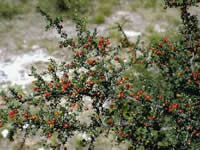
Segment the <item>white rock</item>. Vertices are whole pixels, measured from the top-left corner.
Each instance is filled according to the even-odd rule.
[[[93,85],[93,89],[91,90],[96,91],[98,90],[98,86],[99,85],[95,84]]]
[[[136,58],[141,57],[139,56],[143,56],[143,53],[141,51],[137,50],[136,53]]]
[[[123,32],[129,37],[136,37],[141,35],[141,32],[138,32],[126,30]]]
[[[127,63],[129,61],[126,59],[124,59],[124,63]]]
[[[151,59],[152,51],[150,51],[149,53],[148,51],[148,56],[146,60],[150,60]]]
[[[102,61],[103,57],[101,56],[96,57],[101,61]]]
[[[90,70],[95,71],[96,70],[96,66],[90,68],[92,69]]]
[[[118,10],[117,15],[122,16],[128,15],[127,14],[127,12],[125,11],[119,11]]]
[[[1,133],[4,138],[6,138],[9,132],[7,129],[4,129]]]
[[[106,101],[103,105],[104,108],[110,108],[108,107],[112,104],[111,103],[109,100],[107,103]]]
[[[25,129],[30,125],[27,123],[22,127]]]
[[[37,149],[39,150],[46,150],[42,147],[40,148]]]
[[[79,133],[78,136],[86,140],[86,141],[90,141],[91,140],[91,136],[90,138],[86,133]]]
[[[133,72],[134,76],[136,76],[136,77],[140,75],[141,74],[137,72]]]
[[[81,67],[78,71],[78,73],[84,73],[88,72],[88,69],[87,69],[83,67]]]
[[[60,104],[63,108],[64,107],[66,103],[66,99],[64,98],[62,98]]]
[[[33,45],[32,48],[34,50],[39,49],[41,47],[38,45]]]
[[[12,58],[10,59],[13,61],[9,62],[5,63],[6,62],[0,62],[0,70],[4,70],[3,71],[7,77],[6,81],[11,81],[13,85],[16,84],[21,85],[25,85],[31,83],[33,80],[33,78],[29,76],[28,75],[26,67],[28,64],[32,64],[35,62],[41,61],[44,62],[48,62],[51,57],[47,55],[41,49],[39,50],[25,54],[21,56],[15,56]]]
[[[69,69],[69,74],[68,72],[69,80],[71,80],[74,76],[74,69]]]
[[[82,100],[85,102],[86,101],[92,101],[91,97],[89,96],[83,96]]]
[[[93,51],[89,54],[91,54],[91,57],[93,57],[97,55],[97,52],[95,51]]]
[[[165,32],[165,29],[162,29],[159,24],[156,24],[154,28],[155,31],[160,32]]]

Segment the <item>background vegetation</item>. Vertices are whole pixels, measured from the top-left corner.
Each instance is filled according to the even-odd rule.
[[[38,27],[34,31],[37,35],[42,31],[38,28],[42,28],[44,24],[38,26],[37,25],[44,21],[38,19],[35,11],[35,7],[39,5],[42,8],[48,12],[53,16],[64,16],[67,21],[71,19],[75,12],[78,13],[83,14],[88,17],[89,22],[91,23],[103,25],[107,23],[111,20],[112,15],[118,10],[122,10],[129,11],[133,14],[140,14],[144,18],[144,23],[149,22],[145,27],[144,38],[145,46],[156,45],[162,38],[165,34],[171,40],[178,39],[180,34],[177,34],[177,27],[180,23],[180,19],[178,16],[178,11],[172,9],[168,10],[164,10],[161,1],[151,0],[147,1],[143,0],[134,1],[124,0],[111,0],[107,1],[97,0],[81,0],[77,1],[63,0],[52,0],[50,4],[49,1],[43,0],[34,1],[22,0],[18,0],[14,2],[14,3],[8,0],[3,0],[5,1],[0,1],[0,14],[1,18],[0,30],[1,34],[0,37],[2,46],[9,47],[11,44],[13,40],[16,46],[11,48],[16,51],[18,50],[24,52],[30,50],[35,44],[39,44],[42,47],[47,47],[49,53],[54,55],[59,46],[56,43],[54,39],[50,38],[46,38],[41,39],[40,37],[35,38],[28,35],[28,48],[23,48],[23,39],[21,39],[25,34],[18,36],[20,32],[32,26],[36,26]],[[156,76],[154,73],[156,72],[145,72],[145,69],[143,65],[138,65],[133,68],[136,72],[143,73],[149,80],[153,80],[158,81],[162,80],[162,76]],[[113,23],[108,32],[110,37],[119,41],[122,39],[122,35],[115,27],[113,30]],[[159,23],[167,21],[167,29],[163,32],[158,32],[155,28],[155,22],[159,24]],[[141,81],[134,82],[138,85],[138,89],[145,83]],[[81,145],[79,139],[77,139],[77,145],[79,145]],[[137,131],[142,134],[147,131]],[[155,85],[159,85],[160,81],[159,83],[154,82]],[[101,143],[103,139],[99,139],[99,143]],[[9,41],[9,43],[5,44],[4,41]],[[99,144],[100,149],[102,148],[102,144]],[[81,149],[80,146],[77,146],[77,149]],[[35,14],[37,18],[32,18]],[[146,45],[146,41],[150,42]],[[21,25],[17,23],[22,22]],[[7,35],[9,39],[4,36]],[[157,133],[152,132],[153,135]],[[173,140],[169,141],[173,143]],[[61,50],[58,52],[62,53]],[[122,51],[122,56],[124,54]],[[129,74],[129,71],[126,73]],[[143,149],[142,147],[139,148]]]

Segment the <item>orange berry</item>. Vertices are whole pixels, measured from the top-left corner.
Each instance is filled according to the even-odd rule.
[[[49,97],[50,96],[50,92],[45,92],[44,95],[44,97]]]
[[[155,114],[154,116],[153,114],[152,119],[155,120],[156,118]]]
[[[150,96],[147,94],[145,94],[145,98],[148,100],[150,100]]]
[[[38,118],[35,116],[34,116],[30,119],[35,120]]]
[[[23,97],[22,94],[18,94],[17,97],[20,99]]]
[[[59,112],[55,111],[57,112],[54,112],[54,115],[57,116],[59,115]]]
[[[167,42],[167,38],[165,36],[162,38],[163,42]]]
[[[139,100],[140,97],[138,96],[136,96],[136,100]]]
[[[121,137],[124,137],[125,135],[121,130],[119,133]]]

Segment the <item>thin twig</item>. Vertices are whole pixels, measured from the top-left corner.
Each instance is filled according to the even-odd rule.
[[[194,51],[192,54],[192,58],[190,59],[190,63],[192,72],[194,72],[193,59],[194,61]]]
[[[24,147],[26,140],[26,138],[28,134],[27,135],[27,130],[25,130],[25,132],[22,143],[20,145],[18,150],[22,150],[23,146]]]

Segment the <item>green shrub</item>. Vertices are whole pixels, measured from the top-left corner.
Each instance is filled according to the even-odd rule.
[[[154,10],[157,6],[158,1],[156,0],[147,0],[149,1],[145,1],[144,6],[144,8],[154,8]]]
[[[118,31],[111,30],[109,33],[109,37],[115,39],[119,42],[121,38],[121,33]]]
[[[149,1],[145,0],[147,1],[143,0],[139,0],[137,1],[133,1],[130,6],[131,10],[134,11],[135,11],[139,8],[149,9],[153,9],[154,11],[158,6],[160,9],[161,3],[162,2],[155,0],[147,0]]]
[[[109,38],[103,36],[99,37],[96,30],[92,31],[88,30],[84,19],[79,18],[75,18],[77,33],[77,37],[71,38],[63,31],[62,18],[57,18],[53,19],[47,14],[40,9],[41,14],[46,18],[48,23],[46,29],[55,28],[63,39],[59,43],[60,48],[70,48],[73,52],[73,59],[69,62],[63,62],[58,65],[54,60],[50,59],[47,70],[40,74],[35,67],[32,67],[30,75],[34,77],[33,86],[33,91],[29,93],[17,87],[1,91],[1,102],[6,106],[1,108],[0,117],[0,128],[6,128],[6,124],[10,124],[8,138],[12,140],[17,131],[25,131],[25,136],[35,135],[36,131],[40,131],[42,137],[41,142],[47,149],[63,149],[70,138],[78,133],[82,133],[88,136],[78,142],[78,149],[84,146],[88,146],[88,150],[94,150],[96,139],[102,135],[112,135],[117,143],[129,142],[129,150],[136,150],[140,149],[151,150],[189,150],[199,150],[200,142],[200,66],[199,62],[200,58],[200,30],[197,17],[188,13],[188,7],[193,6],[200,3],[200,1],[164,0],[166,7],[176,7],[181,8],[181,15],[182,23],[177,37],[172,40],[166,36],[157,35],[152,36],[150,44],[147,49],[140,46],[139,40],[135,43],[130,43],[123,31],[122,27],[118,23],[118,29],[124,36],[123,40],[115,45],[111,44]],[[90,111],[89,120],[80,121],[81,114]]]
[[[39,0],[38,6],[47,11],[48,12],[55,12],[59,14],[60,13],[69,17],[72,17],[73,14],[76,13],[84,14],[88,12],[88,8],[91,3],[89,0],[72,0],[74,1],[70,0],[51,0],[51,2],[48,1],[50,0]]]
[[[148,37],[148,41],[155,42],[157,42],[161,40],[163,35],[161,33],[157,32],[152,32]]]
[[[154,32],[154,25],[153,24],[149,24],[145,29],[145,31],[150,33]]]
[[[31,2],[28,3],[28,0],[14,0],[16,1],[8,0],[4,0],[0,1],[0,17],[6,19],[12,19],[14,16],[28,12],[31,10]]]
[[[105,19],[104,14],[100,13],[98,13],[98,14],[92,17],[92,22],[97,24],[101,24],[104,23]]]
[[[19,14],[21,12],[20,9],[15,2],[13,3],[6,1],[1,1],[0,4],[0,17],[6,18],[10,19],[17,14]]]
[[[112,12],[112,7],[114,7],[107,4],[99,4],[98,9],[99,12],[106,16],[110,16]]]
[[[168,22],[171,24],[176,25],[174,26],[180,25],[181,21],[180,19],[173,16],[166,16]]]

